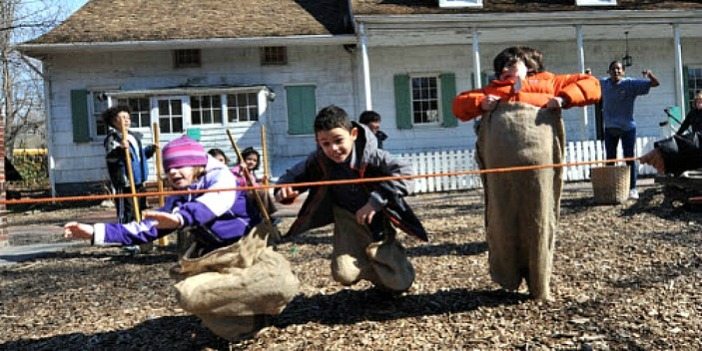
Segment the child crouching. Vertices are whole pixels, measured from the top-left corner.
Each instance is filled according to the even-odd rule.
[[[172,272],[179,281],[175,286],[179,303],[183,309],[200,317],[205,325],[218,335],[231,340],[237,339],[260,328],[266,316],[279,314],[297,293],[299,284],[286,259],[266,246],[266,230],[260,224],[260,214],[241,191],[223,191],[169,196],[164,207],[154,211],[145,211],[143,221],[124,224],[114,223],[98,223],[93,225],[71,222],[64,225],[66,238],[89,239],[95,245],[134,245],[153,241],[176,230],[190,231],[194,242]],[[235,177],[223,164],[208,156],[201,145],[185,135],[168,143],[163,149],[163,163],[170,185],[177,190],[231,189],[237,186]]]
[[[362,280],[369,280],[379,288],[394,293],[399,293],[409,290],[416,275],[402,246],[396,239],[396,232],[392,224],[413,235],[427,241],[427,233],[402,197],[410,192],[410,184],[406,179],[380,182],[321,186],[309,188],[310,192],[288,234],[296,234],[334,222],[333,250],[331,267],[333,279],[344,285],[352,285]],[[314,123],[315,135],[318,149],[279,178],[279,184],[328,180],[357,179],[388,176],[409,175],[413,171],[408,164],[395,159],[387,152],[377,148],[377,142],[373,134],[367,127],[350,121],[345,111],[337,106],[329,106],[319,111]],[[283,187],[276,190],[276,200],[284,203],[293,201],[307,187]]]

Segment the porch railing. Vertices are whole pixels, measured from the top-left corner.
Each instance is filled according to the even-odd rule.
[[[426,152],[400,154],[399,157],[410,162],[417,174],[428,174],[443,173],[479,169],[475,159],[475,149],[470,149],[457,150]],[[415,179],[415,192],[420,193],[437,192],[481,188],[480,175],[465,175],[419,178]],[[605,151],[603,141],[580,141],[568,142],[565,149],[565,163],[569,163],[601,160],[605,160]],[[590,168],[600,165],[583,165],[565,167],[564,181],[584,181],[590,179]],[[654,142],[660,138],[656,137],[638,137],[636,144],[636,156],[640,156],[651,150]],[[639,175],[650,175],[655,174],[655,169],[646,165],[637,164]],[[620,146],[618,159],[622,157],[621,147]]]

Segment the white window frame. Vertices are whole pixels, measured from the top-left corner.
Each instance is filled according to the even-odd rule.
[[[441,106],[442,99],[440,73],[429,72],[431,73],[414,73],[409,75],[410,108],[412,125],[416,127],[439,127],[442,125],[443,121]],[[415,106],[414,91],[413,80],[420,78],[433,78],[436,82],[436,92],[437,116],[435,121],[420,123],[415,122],[415,111],[414,104]]]
[[[118,99],[137,98],[148,98],[150,105],[150,121],[149,126],[144,126],[136,129],[150,129],[154,122],[159,122],[158,100],[167,99],[180,99],[182,104],[183,124],[183,133],[189,128],[201,128],[206,129],[228,127],[246,127],[262,121],[269,106],[268,96],[272,93],[266,86],[253,86],[251,87],[209,88],[182,88],[124,91],[117,90],[99,91],[89,91],[89,104],[91,139],[96,142],[102,142],[104,135],[97,135],[97,121],[94,109],[94,100],[97,94],[105,94],[107,101],[107,107],[116,106]],[[220,96],[220,106],[222,110],[222,123],[192,124],[191,96]],[[227,95],[249,94],[256,94],[257,114],[257,119],[250,121],[229,121]],[[172,135],[177,133],[164,133]]]
[[[189,122],[191,126],[196,127],[217,126],[221,126],[226,125],[225,117],[226,113],[225,109],[226,103],[226,94],[190,94],[189,97],[189,104],[188,102],[190,112],[189,117]],[[221,122],[214,122],[214,109],[211,109],[212,117],[212,121],[209,123],[202,123],[195,124],[193,121],[193,114],[192,101],[194,97],[210,97],[219,96],[219,107]]]
[[[576,5],[579,6],[613,6],[617,5],[617,1],[615,0],[576,0]]]
[[[455,8],[476,7],[483,7],[483,0],[439,0],[439,8]]]

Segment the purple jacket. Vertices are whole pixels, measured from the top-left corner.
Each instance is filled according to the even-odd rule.
[[[239,191],[223,191],[198,194],[175,195],[167,197],[165,206],[157,210],[176,214],[182,218],[182,228],[191,227],[202,227],[207,229],[221,241],[230,243],[235,241],[247,234],[251,228],[259,223],[261,219],[260,214],[253,204],[248,202],[245,192]],[[153,241],[174,231],[175,230],[160,230],[155,227],[154,221],[149,219],[138,222],[133,222],[125,224],[113,223],[98,223],[94,225],[94,245],[129,245],[140,244]],[[206,166],[206,173],[187,189],[197,190],[202,189],[231,189],[237,186],[236,178],[223,164],[208,155],[208,162]]]

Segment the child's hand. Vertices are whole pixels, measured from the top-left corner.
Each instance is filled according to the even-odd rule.
[[[165,212],[155,211],[144,211],[143,216],[144,219],[149,219],[157,221],[156,226],[159,229],[176,229],[180,227],[182,223],[180,218],[178,215]]]
[[[487,95],[483,100],[481,103],[481,109],[486,112],[494,110],[497,104],[500,99],[500,97],[493,95]]]
[[[564,103],[564,99],[560,97],[553,97],[555,98],[551,98],[547,103],[546,107],[550,109],[559,109],[563,107]]]
[[[356,212],[356,217],[357,223],[362,225],[365,224],[370,224],[376,212],[370,204],[371,203],[366,203],[363,207]]]
[[[299,192],[292,189],[294,188],[290,187],[282,187],[275,195],[276,201],[283,204],[291,204],[299,194]]]
[[[91,225],[81,223],[75,222],[70,222],[64,225],[64,238],[78,240],[92,240],[94,232],[93,226]]]

